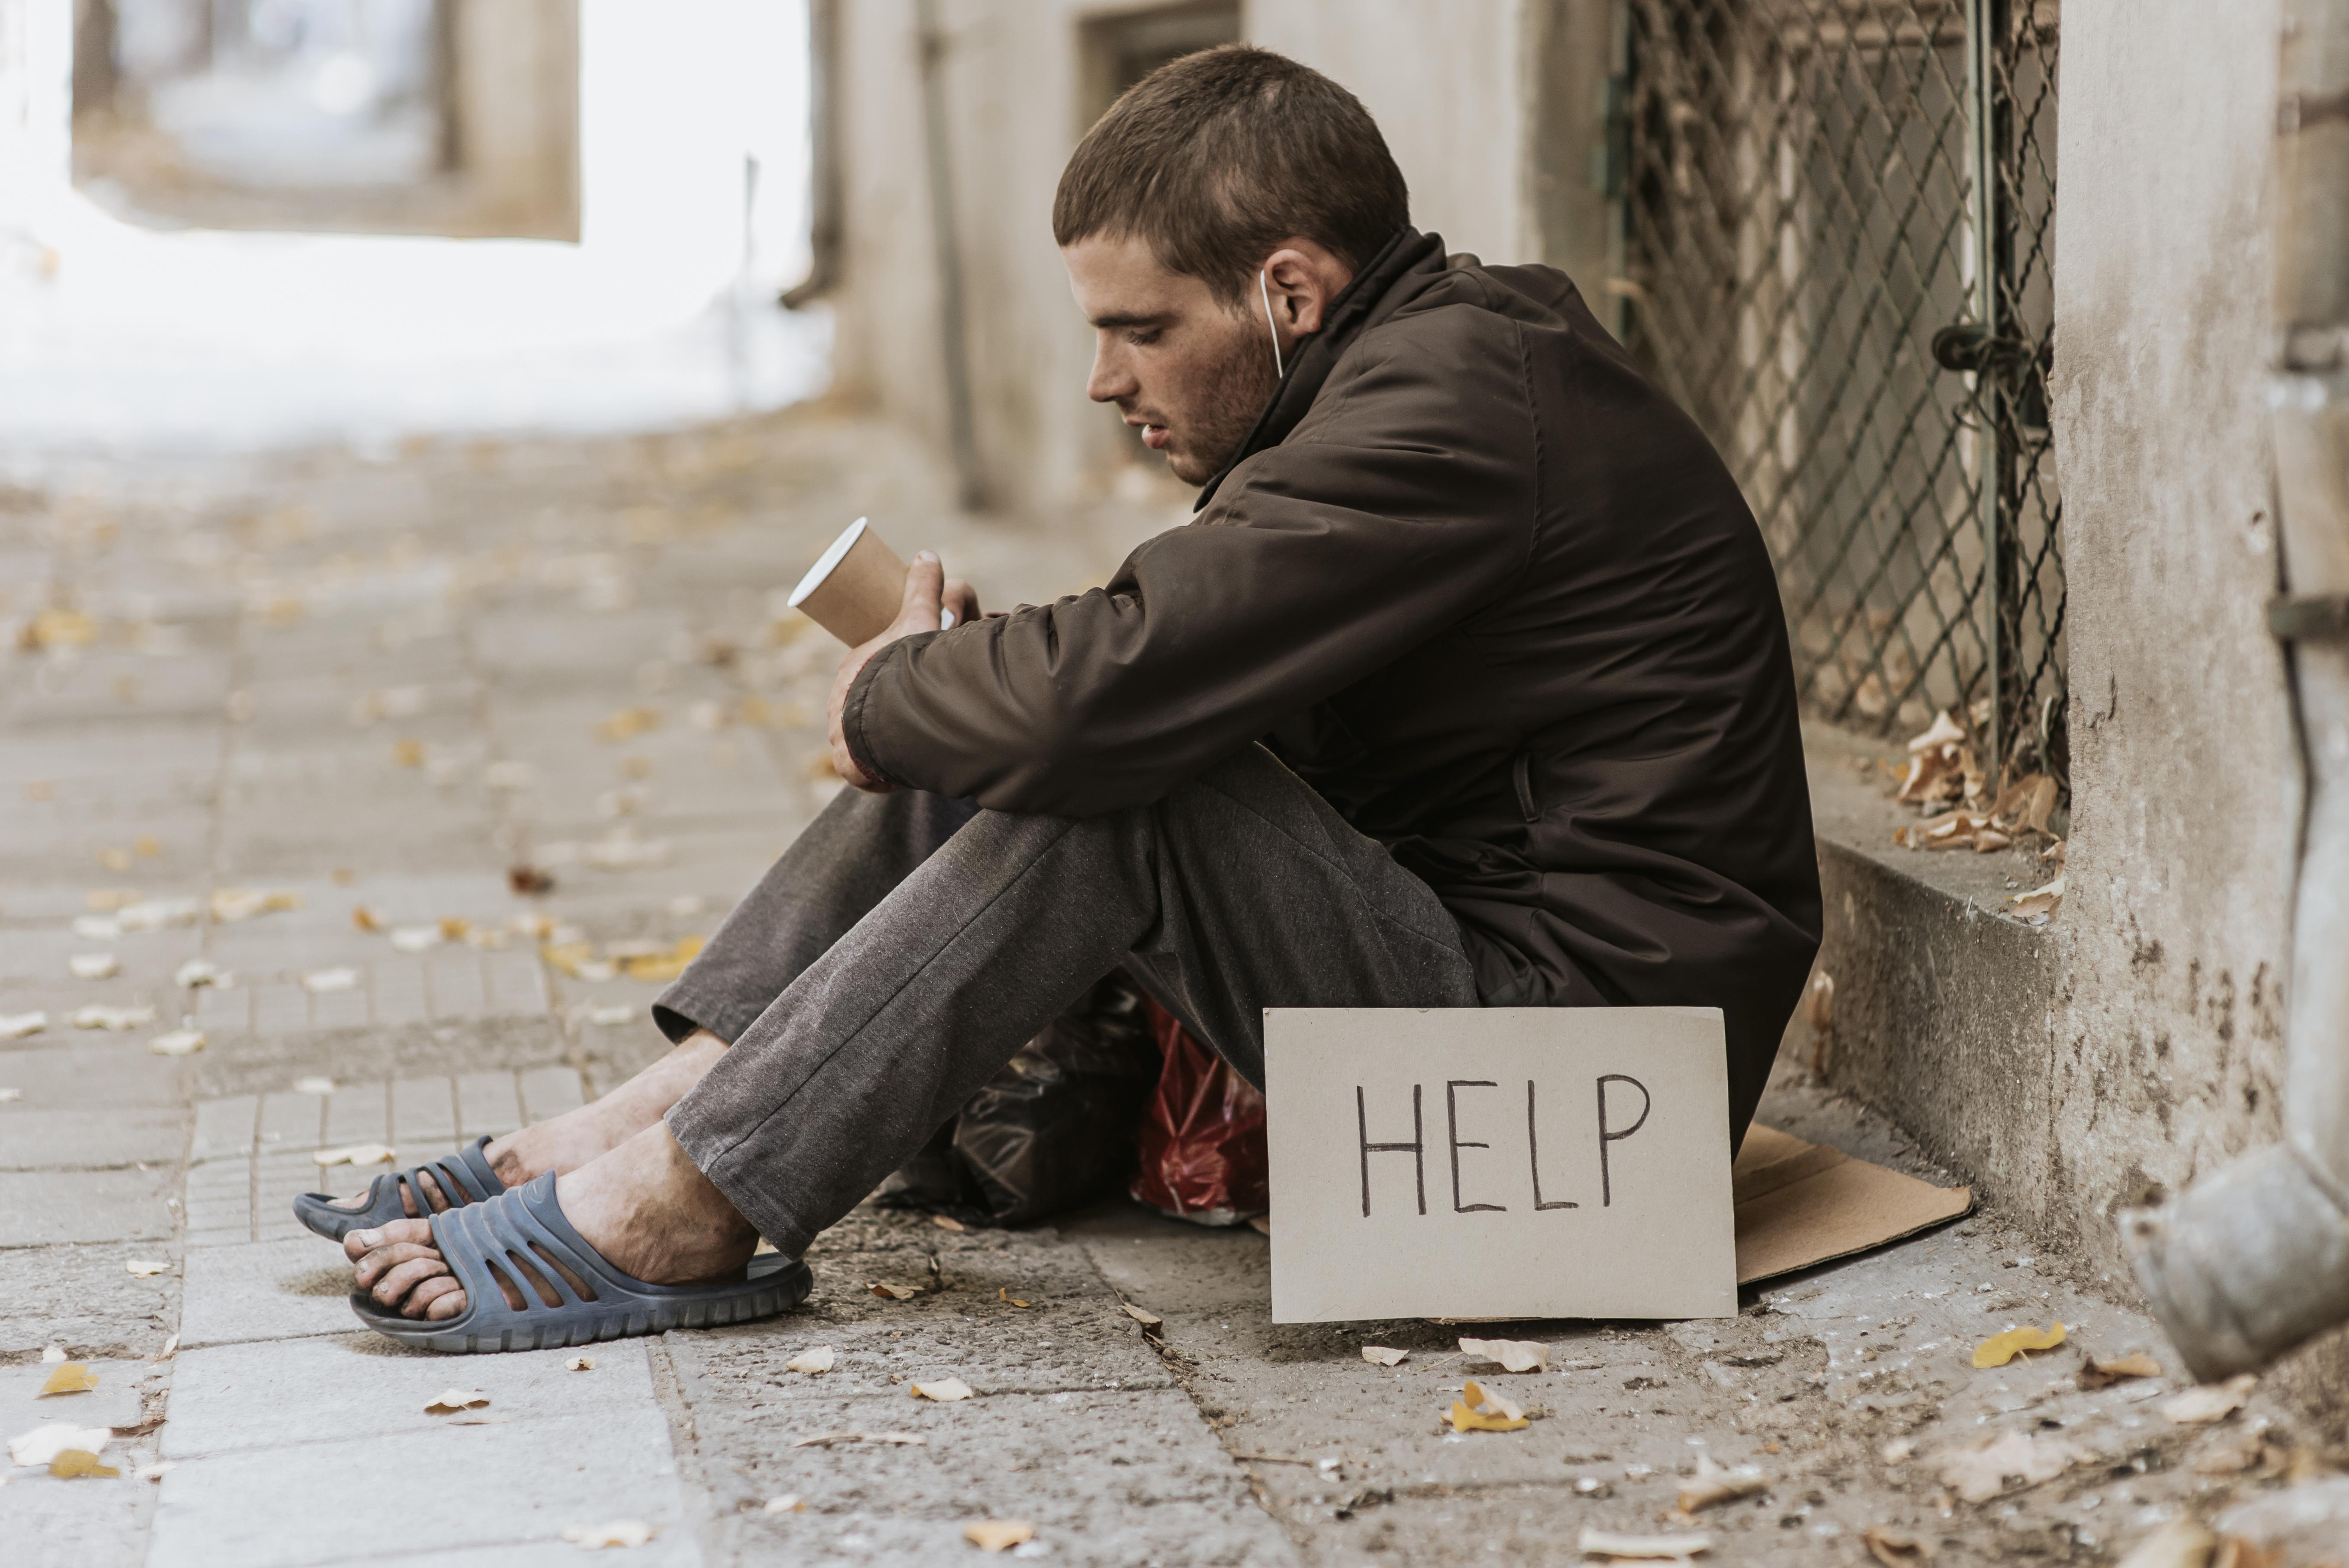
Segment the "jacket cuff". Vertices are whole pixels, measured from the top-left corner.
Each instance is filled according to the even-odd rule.
[[[910,782],[889,770],[878,758],[868,727],[869,705],[874,682],[887,663],[904,654],[909,647],[924,643],[938,634],[929,633],[898,639],[884,646],[869,658],[854,681],[843,708],[843,738],[853,760],[867,775],[877,781],[899,787],[910,787]]]

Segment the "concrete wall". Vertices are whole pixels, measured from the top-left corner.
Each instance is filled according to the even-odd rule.
[[[1077,40],[1082,20],[1151,7],[1071,4],[1067,0],[939,0],[957,222],[969,314],[968,341],[985,489],[994,506],[1049,503],[1099,492],[1131,455],[1112,417],[1082,397],[1092,335],[1075,313],[1050,230],[1050,206],[1061,168],[1087,123]],[[1533,200],[1535,150],[1580,171],[1585,152],[1538,132],[1526,105],[1537,82],[1530,51],[1556,14],[1591,9],[1586,0],[1468,0],[1438,7],[1413,0],[1252,0],[1243,10],[1245,36],[1327,71],[1359,95],[1379,120],[1412,188],[1415,222],[1493,261],[1539,259],[1548,240]],[[840,8],[839,119],[844,234],[839,285],[836,382],[842,397],[899,416],[943,443],[947,426],[914,0],[864,0]]]
[[[2277,15],[2273,0],[2242,0],[2220,29],[2193,0],[2070,0],[2064,10],[2056,286],[2055,428],[2069,577],[2074,818],[2064,929],[2068,978],[2053,1083],[2069,1202],[2101,1249],[2116,1250],[2106,1216],[2274,1136],[2300,777],[2282,656],[2261,617],[2278,581],[2265,409]]]

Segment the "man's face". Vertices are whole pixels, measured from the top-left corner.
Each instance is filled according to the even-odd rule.
[[[1268,325],[1261,315],[1219,303],[1203,280],[1167,269],[1142,239],[1096,236],[1071,244],[1062,252],[1078,304],[1097,334],[1096,354],[1086,393],[1095,401],[1115,403],[1126,424],[1142,428],[1144,444],[1165,454],[1169,471],[1188,484],[1205,484],[1235,455],[1277,386]]]

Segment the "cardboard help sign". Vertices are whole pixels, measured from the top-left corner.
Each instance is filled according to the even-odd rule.
[[[1723,1014],[1715,1008],[1272,1009],[1267,1013],[1267,1094],[1272,1212],[1273,1320],[1281,1323],[1399,1317],[1699,1317],[1735,1315],[1737,1297]]]

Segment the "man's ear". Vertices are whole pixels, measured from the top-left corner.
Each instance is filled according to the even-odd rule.
[[[1271,253],[1262,268],[1275,323],[1284,343],[1321,330],[1329,306],[1353,278],[1350,269],[1318,242],[1302,237],[1291,237]]]

